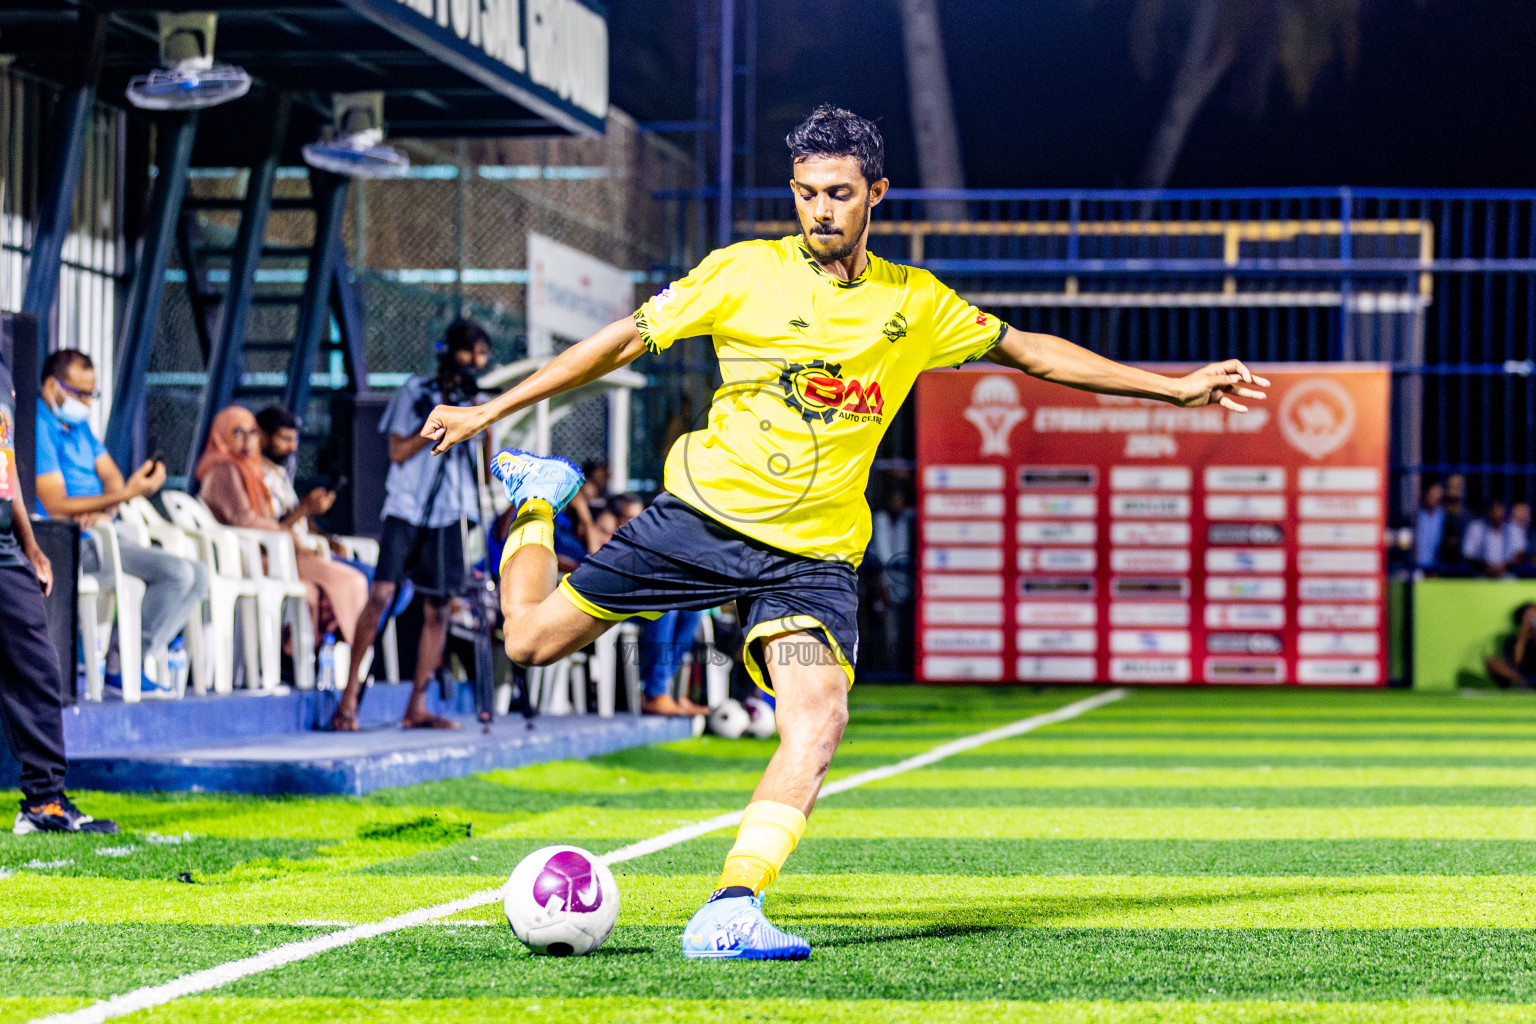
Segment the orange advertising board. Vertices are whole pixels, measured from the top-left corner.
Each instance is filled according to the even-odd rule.
[[[927,681],[1098,682],[1164,684],[1384,685],[1387,678],[1384,550],[1390,372],[1380,365],[1287,364],[1259,371],[1271,381],[1268,402],[1251,402],[1248,414],[1084,393],[1008,371],[971,369],[925,373],[918,382],[918,678]]]

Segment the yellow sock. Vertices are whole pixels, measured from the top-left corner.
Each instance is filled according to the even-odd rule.
[[[717,888],[732,886],[747,886],[757,895],[771,885],[806,829],[807,819],[797,808],[773,801],[752,801],[747,808],[734,845],[729,853]]]
[[[518,549],[528,544],[539,544],[553,551],[553,511],[549,503],[541,499],[529,499],[522,507],[509,529],[507,538],[501,557],[500,570],[504,575],[507,563]]]

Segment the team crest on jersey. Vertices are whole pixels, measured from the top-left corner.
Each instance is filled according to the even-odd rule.
[[[896,312],[882,329],[883,336],[889,341],[894,344],[906,337],[908,324],[906,319],[902,313]]]
[[[883,398],[878,381],[866,382],[843,378],[840,364],[832,364],[819,359],[803,363],[791,363],[781,372],[780,383],[786,405],[800,414],[806,422],[830,423],[837,418],[859,422],[880,422],[883,412]]]

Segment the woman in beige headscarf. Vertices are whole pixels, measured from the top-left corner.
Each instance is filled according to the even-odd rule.
[[[243,407],[229,406],[218,413],[212,423],[208,443],[196,467],[199,496],[220,521],[230,526],[269,530],[285,529],[272,513],[271,497],[263,478],[257,421],[252,413]],[[365,575],[354,567],[331,559],[328,555],[299,544],[296,549],[298,575],[306,587],[307,603],[318,630],[321,593],[330,605],[338,634],[350,644],[354,628],[367,601],[368,585]]]

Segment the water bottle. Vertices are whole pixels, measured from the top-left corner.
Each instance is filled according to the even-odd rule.
[[[184,692],[187,682],[189,667],[189,659],[185,647],[185,642],[183,636],[177,636],[169,643],[166,667],[166,686],[176,693]]]
[[[120,690],[122,685],[121,677],[120,656],[117,647],[112,647],[108,651],[103,661],[104,668],[103,681],[105,687]]]
[[[335,653],[336,639],[334,634],[328,632],[323,639],[318,658],[318,670],[316,682],[317,689],[324,690],[334,689],[335,679]]]

